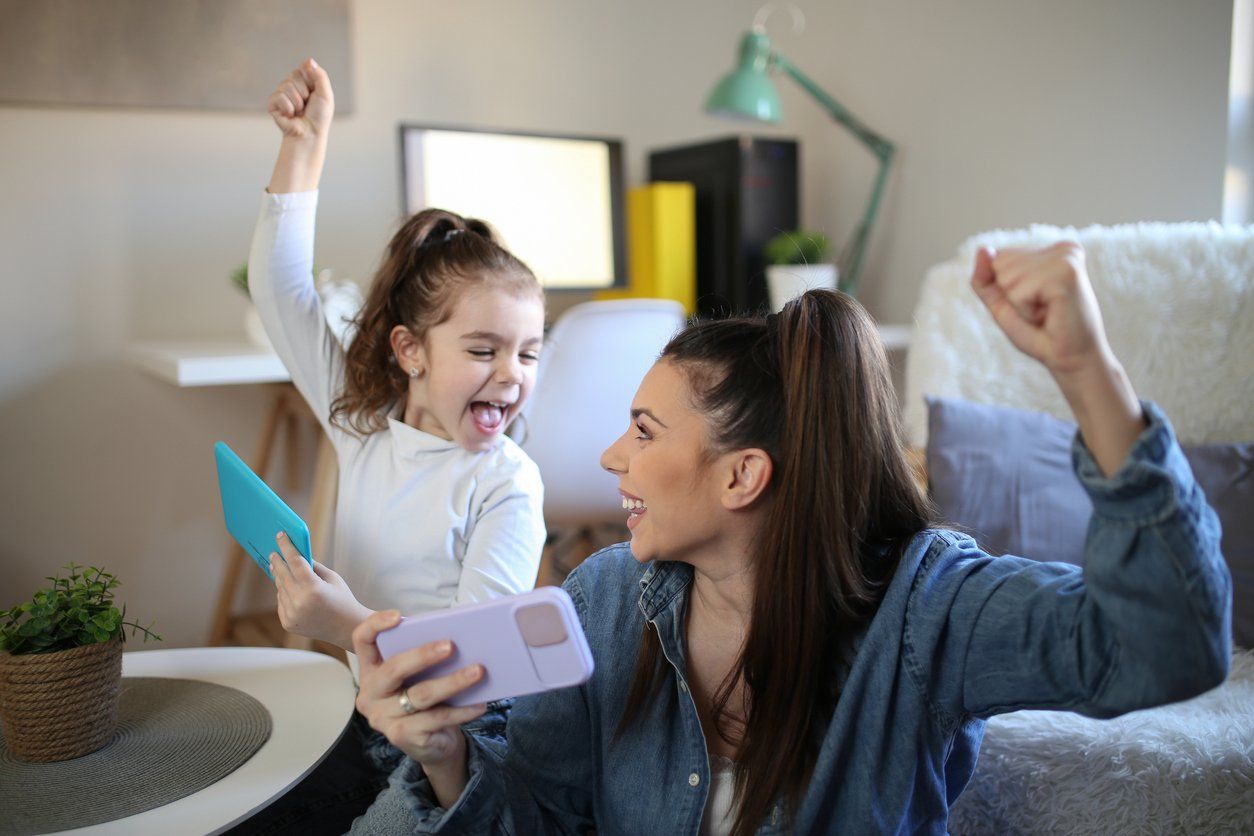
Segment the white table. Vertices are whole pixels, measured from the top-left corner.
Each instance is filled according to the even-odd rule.
[[[82,834],[117,834],[216,833],[234,825],[265,807],[308,774],[328,753],[344,731],[353,712],[355,692],[351,674],[344,665],[321,653],[279,648],[198,648],[128,652],[123,654],[123,676],[160,677],[199,680],[236,688],[259,700],[272,717],[273,729],[270,738],[249,760],[221,780],[193,794],[152,810],[103,824],[63,832]]]

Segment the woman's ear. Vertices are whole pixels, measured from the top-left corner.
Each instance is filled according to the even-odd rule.
[[[726,454],[727,477],[722,496],[722,505],[729,510],[739,510],[749,508],[762,496],[768,487],[773,474],[773,464],[768,454],[763,450],[756,448],[749,448]]]
[[[427,360],[422,342],[404,325],[397,325],[390,332],[389,339],[393,354],[402,374],[412,378],[421,377],[427,371]]]

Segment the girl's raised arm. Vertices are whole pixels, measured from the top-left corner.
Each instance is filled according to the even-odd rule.
[[[316,190],[318,186],[324,162],[330,126],[334,112],[334,95],[327,72],[310,57],[281,81],[268,100],[268,112],[282,132],[283,138],[268,190],[276,194]]]
[[[329,420],[331,402],[342,386],[344,353],[335,334],[328,327],[313,280],[314,223],[318,189],[335,102],[328,74],[310,58],[281,81],[268,99],[267,110],[282,133],[281,147],[253,237],[248,266],[249,292],[276,352],[284,362],[296,386],[334,442],[338,433]]]

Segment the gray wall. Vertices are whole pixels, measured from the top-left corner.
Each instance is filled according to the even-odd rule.
[[[0,607],[30,593],[41,577],[70,559],[102,563],[121,574],[131,611],[156,620],[172,646],[203,640],[228,541],[220,523],[209,446],[218,437],[251,452],[267,400],[258,386],[182,391],[133,370],[121,352],[130,339],[216,339],[242,333],[243,304],[225,278],[243,258],[278,138],[259,100],[256,113],[0,107],[0,227],[3,279],[0,330]],[[784,15],[770,22],[776,46],[866,122],[899,144],[901,150],[863,278],[863,299],[883,322],[908,320],[924,270],[975,231],[1037,222],[1076,224],[1212,218],[1221,211],[1232,2],[1151,0],[844,0],[806,3],[808,29],[794,36]],[[358,0],[352,12],[356,112],[337,121],[323,191],[317,263],[358,278],[370,273],[399,205],[395,125],[402,120],[619,135],[627,142],[630,182],[641,181],[647,148],[734,132],[699,110],[709,86],[730,67],[737,41],[760,4],[741,0],[642,0],[631,2],[464,0],[458,3]],[[803,147],[803,221],[842,240],[861,214],[874,167],[870,157],[787,82],[781,83],[787,122],[777,133],[800,137]]]

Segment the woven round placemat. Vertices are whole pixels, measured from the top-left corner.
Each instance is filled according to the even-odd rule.
[[[258,700],[236,689],[202,681],[159,678],[123,678],[117,730],[112,740],[100,750],[74,760],[52,763],[27,763],[20,761],[0,742],[0,834],[35,834],[87,826],[133,815],[185,797],[225,777],[249,759],[271,735],[271,715]]]

